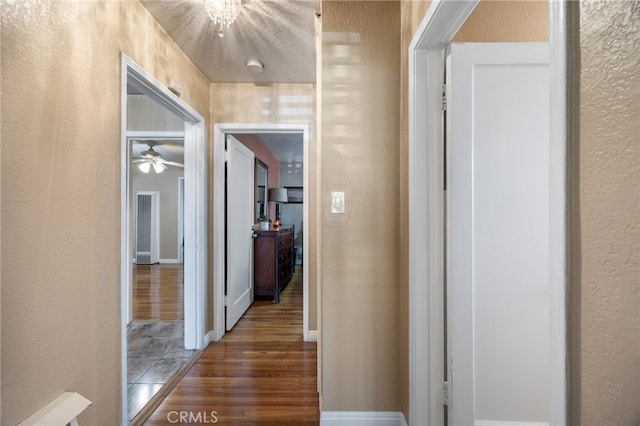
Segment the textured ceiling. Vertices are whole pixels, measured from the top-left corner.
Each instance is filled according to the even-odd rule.
[[[303,135],[299,133],[262,133],[257,135],[262,142],[273,155],[277,158],[279,162],[296,163],[303,163]]]
[[[224,30],[224,37],[218,37],[218,27],[213,24],[207,14],[202,0],[140,0],[143,4],[172,38],[210,81],[224,83],[312,83],[316,81],[315,62],[315,12],[319,11],[319,0],[244,0],[238,18],[230,27]],[[246,69],[248,59],[257,59],[265,65],[261,74],[253,74]]]

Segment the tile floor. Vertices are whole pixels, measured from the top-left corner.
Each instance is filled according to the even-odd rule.
[[[184,325],[182,321],[156,321],[150,322],[134,321],[128,325],[128,367],[127,371],[128,379],[128,420],[133,419],[138,413],[163,386],[189,359],[196,352],[192,350],[185,350],[183,345]]]

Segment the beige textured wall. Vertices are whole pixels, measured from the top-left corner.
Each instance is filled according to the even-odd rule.
[[[120,423],[120,310],[119,306],[120,206],[120,50],[124,52],[163,83],[174,77],[184,88],[183,99],[207,118],[209,114],[209,84],[138,2],[95,1],[33,2],[1,2],[1,83],[2,111],[1,178],[2,228],[1,254],[2,424],[15,425],[64,391],[77,391],[94,402],[81,418],[79,423],[92,425]]]
[[[580,135],[579,150],[581,251],[582,255],[581,278],[581,308],[579,362],[581,370],[580,402],[581,412],[577,417],[583,426],[618,425],[640,425],[640,126],[640,3],[627,1],[580,1]]]
[[[402,0],[401,5],[401,103],[400,107],[401,119],[400,191],[401,197],[400,209],[401,215],[401,251],[402,255],[401,292],[401,367],[402,389],[402,411],[408,419],[409,404],[408,339],[408,241],[408,147],[408,48],[430,5],[429,1]],[[548,37],[548,1],[496,1],[482,0],[474,10],[456,36],[453,42],[483,42],[546,41]]]
[[[396,1],[363,2],[359,1],[324,1],[322,7],[322,90],[321,94],[322,124],[322,193],[321,215],[322,227],[322,344],[321,351],[322,373],[322,409],[326,411],[397,411],[401,410],[400,347],[400,217],[399,202],[400,116],[398,112],[400,97],[400,3]],[[330,191],[345,191],[345,214],[330,214]]]
[[[310,204],[309,209],[310,218],[309,255],[310,265],[306,265],[309,269],[309,330],[317,330],[317,243],[317,218],[316,207],[318,202],[317,175],[316,116],[316,89],[315,84],[276,84],[265,86],[259,86],[251,84],[214,83],[210,84],[211,101],[211,120],[212,126],[217,123],[273,124],[284,123],[300,123],[309,124],[310,128],[309,147]]]
[[[454,38],[452,42],[531,42],[548,40],[548,25],[549,3],[545,0],[519,1],[499,0],[501,1],[481,0]]]

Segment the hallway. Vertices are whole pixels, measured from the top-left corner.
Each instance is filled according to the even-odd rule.
[[[302,268],[297,268],[292,280],[280,295],[280,305],[266,299],[256,300],[232,331],[227,333],[220,342],[210,344],[199,359],[149,418],[145,425],[164,425],[177,422],[181,415],[192,421],[182,423],[216,423],[222,425],[318,425],[319,419],[317,381],[316,343],[303,342],[302,336],[303,297],[302,286]]]

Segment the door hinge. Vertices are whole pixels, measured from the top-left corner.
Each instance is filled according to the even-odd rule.
[[[225,149],[224,154],[224,159],[225,163],[228,163],[229,161],[230,155],[229,151]]]
[[[442,401],[443,405],[449,406],[450,402],[449,401],[449,385],[448,381],[444,381],[443,383],[442,392]]]
[[[224,306],[228,306],[228,297],[226,294],[224,297]]]
[[[442,112],[447,111],[448,104],[447,99],[447,86],[448,85],[444,84],[442,86]]]

